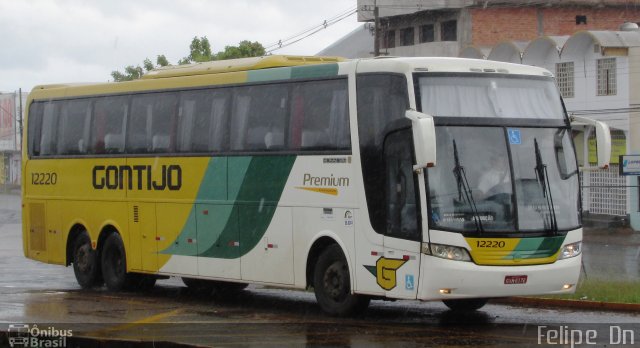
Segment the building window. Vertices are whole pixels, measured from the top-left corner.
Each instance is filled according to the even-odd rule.
[[[616,95],[617,91],[616,76],[616,62],[615,58],[607,58],[603,59],[597,59],[597,95],[600,96],[612,95]]]
[[[389,30],[387,31],[386,31],[384,36],[383,39],[382,46],[385,48],[394,48],[395,46],[395,30]]]
[[[563,98],[574,98],[574,62],[564,62],[562,63],[556,63],[556,80],[561,94]]]
[[[414,29],[415,28],[411,27],[409,28],[401,29],[400,32],[400,46],[407,46],[414,45]]]
[[[420,43],[432,42],[435,41],[435,36],[434,25],[432,24],[428,24],[420,27]]]
[[[456,20],[452,20],[450,21],[442,22],[441,25],[441,40],[444,41],[457,41],[457,22]]]

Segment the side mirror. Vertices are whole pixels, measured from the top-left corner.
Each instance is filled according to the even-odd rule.
[[[588,128],[592,127],[595,129],[596,137],[597,159],[597,166],[601,169],[606,169],[609,167],[611,154],[611,135],[609,127],[605,123],[587,118],[586,117],[572,116],[571,119],[571,123],[572,129],[582,131]],[[583,161],[587,162],[586,157]],[[593,169],[591,168],[582,168],[585,169]]]
[[[434,167],[436,164],[436,140],[434,120],[432,116],[413,110],[406,110],[405,117],[412,121],[412,128],[415,147],[416,164],[414,166],[414,170],[417,170],[430,167]]]

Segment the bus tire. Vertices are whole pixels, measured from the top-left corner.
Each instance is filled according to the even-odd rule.
[[[314,290],[317,301],[322,310],[328,314],[335,316],[349,316],[364,311],[368,306],[370,299],[362,296],[351,293],[351,281],[347,261],[339,245],[333,244],[323,251],[319,257],[314,269]]]
[[[75,240],[73,245],[73,268],[76,279],[79,285],[84,289],[89,289],[101,285],[102,281],[101,277],[99,260],[97,251],[92,248],[90,238],[86,231],[82,231]]]
[[[127,282],[129,278],[126,269],[126,256],[123,243],[121,237],[118,233],[112,233],[105,240],[101,253],[101,258],[102,272],[105,284],[110,291],[119,291],[123,289],[127,286]]]
[[[485,298],[475,298],[473,299],[463,299],[447,300],[443,300],[443,303],[450,309],[454,311],[469,312],[477,310],[483,307],[489,300]]]

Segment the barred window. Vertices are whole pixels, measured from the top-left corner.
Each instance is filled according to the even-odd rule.
[[[435,41],[435,35],[434,24],[428,24],[420,27],[420,43],[432,42]]]
[[[412,27],[408,27],[410,28],[405,28],[400,30],[400,46],[407,46],[414,45],[414,28]]]
[[[607,58],[603,59],[597,59],[597,95],[600,96],[612,95],[616,95],[617,91],[616,76],[616,62],[615,58]]]
[[[384,48],[395,48],[395,30],[388,30],[385,34],[383,44]]]
[[[562,63],[556,63],[556,80],[561,94],[563,98],[574,98],[574,62],[564,62]]]

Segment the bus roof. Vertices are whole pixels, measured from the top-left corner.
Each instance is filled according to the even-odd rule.
[[[214,61],[166,67],[161,68],[151,71],[143,76],[142,79],[149,79],[210,74],[245,71],[271,68],[318,64],[334,63],[346,60],[344,58],[338,57],[302,56],[272,55],[267,56]]]
[[[430,72],[453,73],[497,73],[517,75],[544,76],[554,76],[546,69],[534,66],[481,59],[477,59],[446,57],[379,57],[377,58],[371,58],[361,59],[358,65],[358,72],[393,71],[403,72],[407,71],[412,72]]]

